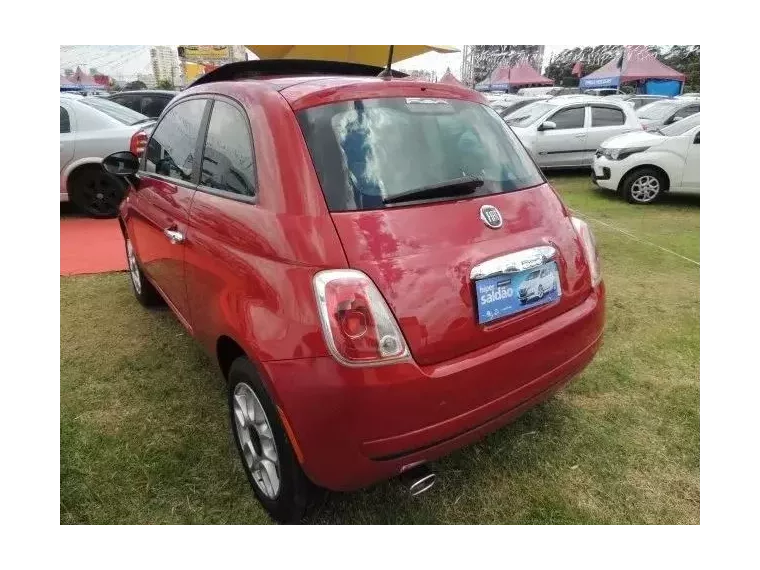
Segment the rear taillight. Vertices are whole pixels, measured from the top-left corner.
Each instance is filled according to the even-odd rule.
[[[328,270],[317,273],[314,277],[314,288],[324,337],[330,351],[339,362],[351,366],[381,365],[409,358],[408,348],[395,319],[382,296],[372,281],[364,273],[354,270]]]
[[[143,154],[147,145],[147,141],[148,139],[147,134],[143,131],[138,131],[132,135],[130,142],[130,151],[134,154],[139,157]]]
[[[571,217],[572,224],[581,241],[583,248],[586,260],[589,266],[592,282],[592,286],[596,287],[601,281],[601,269],[594,236],[590,228],[586,222],[576,217]]]

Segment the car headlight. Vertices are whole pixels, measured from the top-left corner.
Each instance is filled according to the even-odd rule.
[[[611,160],[622,160],[633,154],[640,152],[646,151],[650,147],[636,147],[634,148],[609,148],[603,149],[602,154],[607,158]]]

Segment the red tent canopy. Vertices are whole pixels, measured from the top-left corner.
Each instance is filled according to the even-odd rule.
[[[78,66],[76,71],[72,77],[73,81],[78,85],[84,87],[98,88],[100,86],[95,79],[83,71]]]
[[[630,45],[625,47],[625,53],[623,59],[622,69],[618,69],[617,65],[619,60],[618,55],[601,68],[583,78],[595,78],[620,77],[620,83],[648,79],[672,79],[685,82],[685,75],[669,67],[658,60],[655,55],[648,51],[645,46]]]
[[[527,63],[521,63],[514,66],[501,66],[494,70],[490,78],[491,88],[497,90],[499,86],[510,87],[518,87],[528,85],[543,85],[550,86],[554,84],[554,81],[543,76]]]
[[[443,76],[439,80],[438,82],[448,84],[460,86],[466,86],[451,73],[450,68],[447,69]]]

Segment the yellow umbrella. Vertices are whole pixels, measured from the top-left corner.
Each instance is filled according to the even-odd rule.
[[[301,45],[247,45],[246,47],[261,59],[298,59],[338,61],[364,64],[385,67],[388,63],[390,48],[393,48],[392,57],[392,62],[396,62],[431,51],[442,53],[454,53],[460,50],[454,46],[432,45]]]

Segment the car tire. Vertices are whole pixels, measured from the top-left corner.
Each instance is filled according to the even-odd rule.
[[[91,165],[77,169],[69,178],[67,185],[68,193],[71,201],[82,211],[92,218],[112,218],[117,216],[119,206],[126,192],[127,187],[125,182],[107,172],[99,165]]]
[[[317,496],[319,489],[313,485],[302,470],[288,436],[282,425],[277,408],[260,379],[255,366],[245,357],[239,357],[231,364],[227,379],[230,429],[247,478],[257,499],[272,518],[279,523],[292,524],[300,522],[307,513],[311,500]]]
[[[652,203],[656,201],[661,197],[665,190],[666,182],[665,178],[661,172],[655,169],[646,167],[637,169],[628,174],[621,185],[623,195],[629,203],[642,205]]]
[[[142,305],[146,307],[151,307],[163,304],[163,299],[151,282],[145,277],[133,246],[129,237],[125,235],[125,250],[127,258],[128,270],[133,291],[138,301]]]

